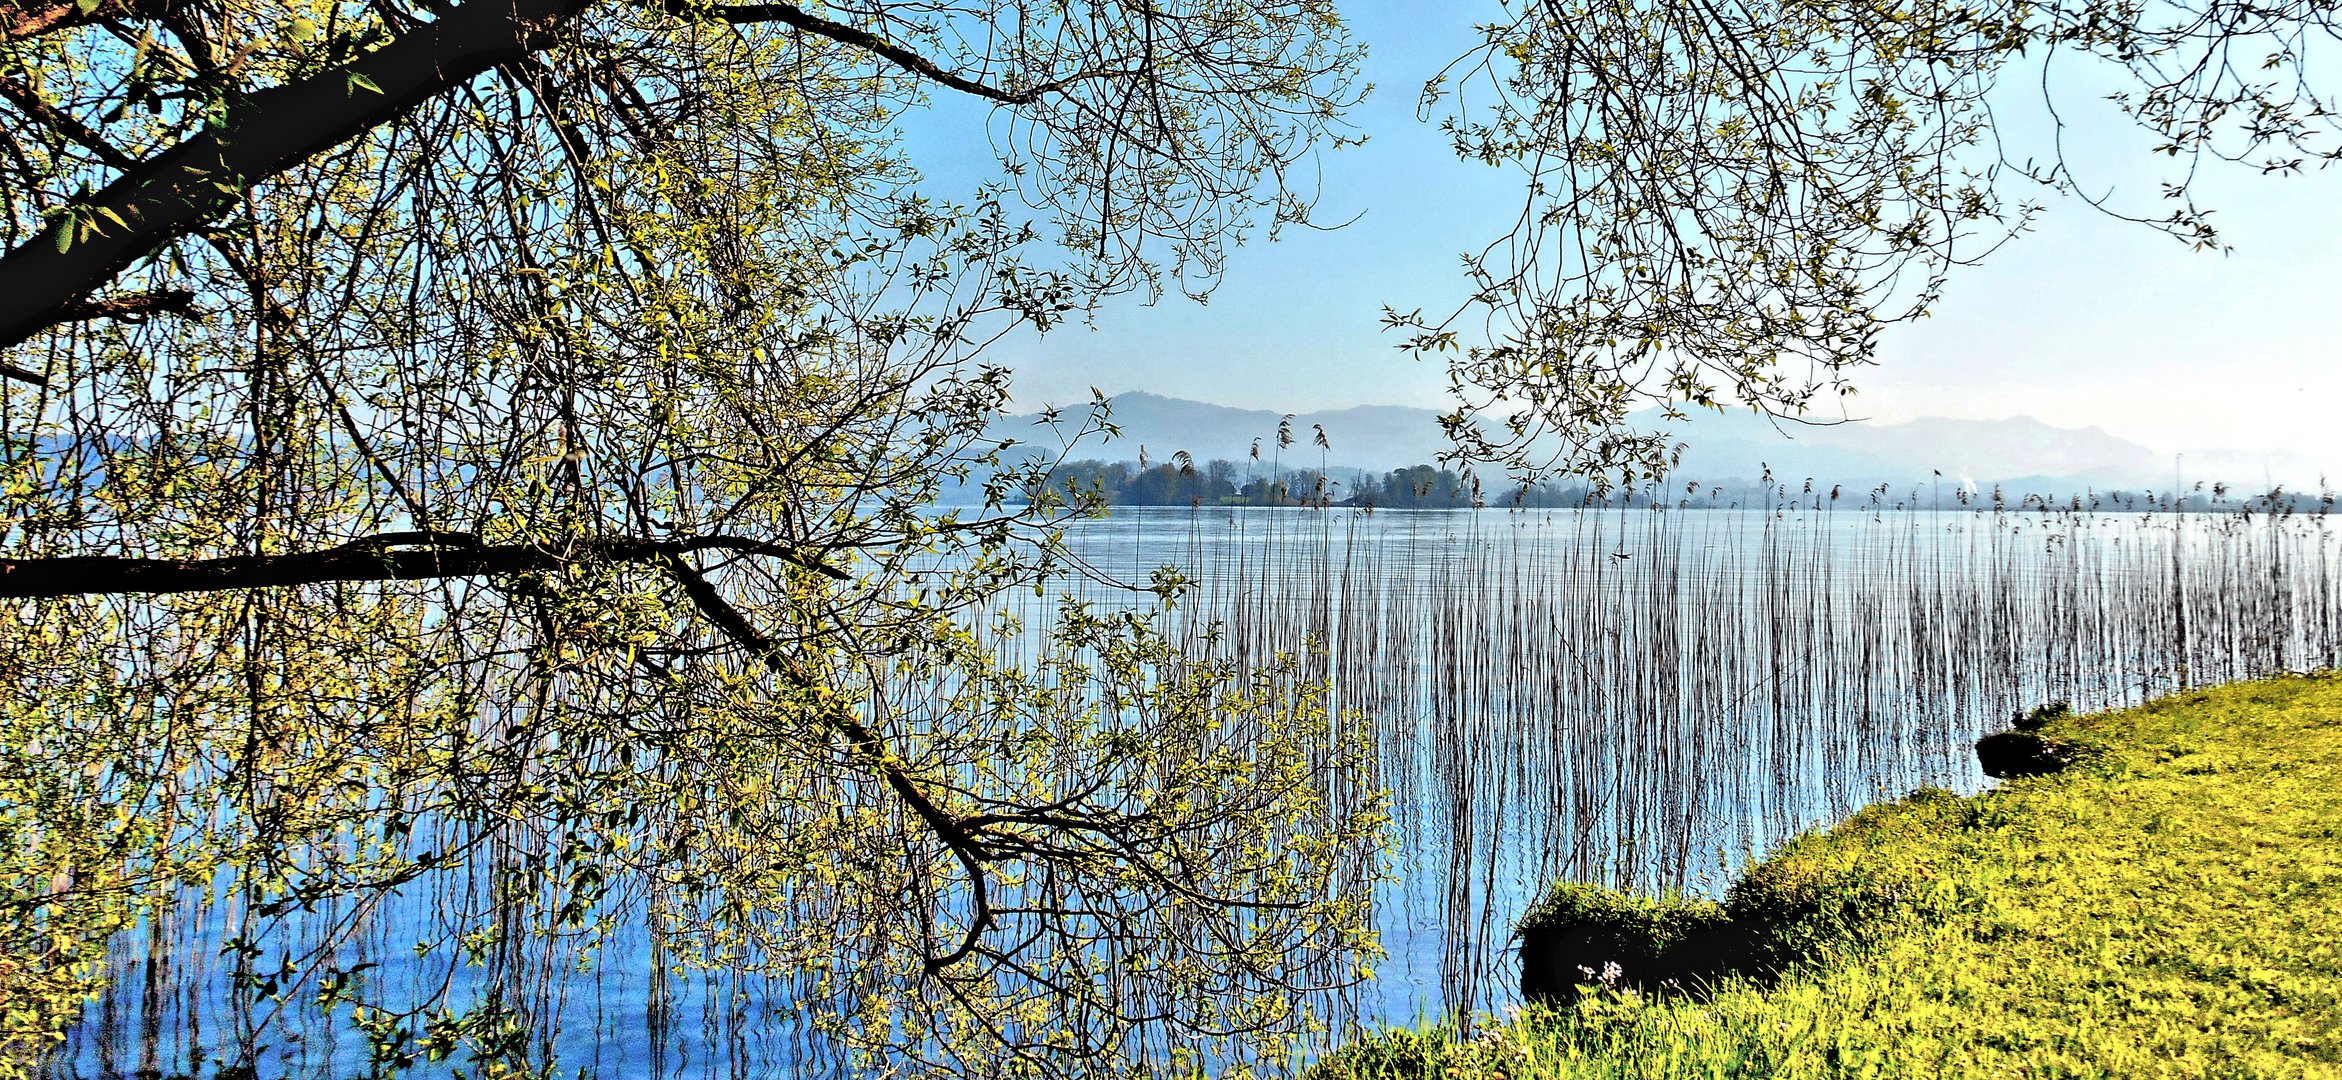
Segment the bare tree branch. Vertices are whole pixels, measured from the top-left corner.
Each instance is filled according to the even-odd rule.
[[[126,152],[106,141],[95,131],[76,118],[45,101],[29,86],[16,79],[0,77],[0,97],[19,109],[32,119],[88,150],[110,166],[126,172],[139,163]]]
[[[875,54],[899,67],[945,87],[1002,104],[1028,105],[1076,80],[1122,73],[1090,72],[1073,79],[1052,80],[1017,90],[1007,90],[951,72],[928,58],[866,30],[810,14],[794,5],[781,2],[707,6],[683,0],[658,0],[660,8],[681,18],[711,19],[734,24],[779,23]]]
[[[930,955],[923,960],[927,974],[937,974],[973,954],[983,934],[994,925],[985,864],[991,854],[963,820],[935,802],[881,738],[847,708],[833,701],[821,718],[878,770],[891,790],[951,852],[969,876],[973,909],[959,945],[943,955]],[[798,688],[820,690],[821,683],[723,597],[715,587],[678,553],[660,555],[661,561],[704,617],[776,675]]]

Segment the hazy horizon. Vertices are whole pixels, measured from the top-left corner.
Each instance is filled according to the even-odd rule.
[[[1733,413],[1696,415],[1690,423],[1660,424],[1689,446],[1681,476],[1754,477],[1767,462],[1782,476],[1853,482],[1926,476],[1936,471],[1955,481],[1992,482],[2007,479],[2065,479],[2164,490],[2175,476],[2186,486],[2202,481],[2258,491],[2280,485],[2292,490],[2311,490],[2328,478],[2319,463],[2301,455],[2226,447],[2192,447],[2179,452],[2139,442],[2097,425],[2061,425],[2030,415],[1984,418],[1919,416],[1896,421],[1818,425],[1778,424],[1740,410]],[[1136,386],[1106,391],[1125,434],[1115,441],[1091,441],[1073,457],[1132,462],[1144,453],[1158,463],[1186,450],[1198,461],[1247,459],[1250,439],[1272,437],[1279,417],[1293,415],[1295,445],[1282,454],[1288,465],[1315,464],[1321,456],[1311,445],[1313,423],[1326,422],[1334,445],[1324,462],[1333,467],[1377,471],[1431,462],[1446,445],[1426,407],[1376,401],[1330,409],[1259,408],[1178,395]],[[1192,416],[1200,408],[1236,415]]]

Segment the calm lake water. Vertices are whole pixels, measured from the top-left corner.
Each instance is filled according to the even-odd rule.
[[[1163,562],[1190,567],[1200,586],[1184,612],[1192,625],[1219,620],[1232,647],[1259,654],[1320,642],[1336,705],[1371,716],[1393,805],[1396,881],[1387,888],[1379,919],[1390,959],[1361,1004],[1369,1021],[1512,1003],[1511,922],[1543,884],[1562,879],[1718,893],[1742,865],[1798,833],[1924,786],[1969,793],[1985,785],[1971,746],[2017,712],[2058,699],[2087,711],[2130,704],[2179,686],[2336,663],[2337,548],[2323,519],[1830,510],[1780,512],[1480,511],[1288,514],[1260,511],[1126,511],[1081,529],[1074,545],[1105,571],[1136,575]]]
[[[1342,1025],[1396,1022],[1514,1002],[1510,923],[1543,885],[1562,879],[1717,893],[1741,865],[1801,831],[1922,786],[1978,790],[1971,743],[2021,710],[2062,698],[2085,710],[2123,705],[2185,685],[2335,665],[2342,643],[2342,548],[2325,518],[1842,509],[1818,500],[1781,512],[1123,510],[1072,529],[1070,545],[1096,575],[1064,586],[1099,605],[1153,607],[1154,597],[1114,586],[1176,564],[1196,583],[1166,616],[1187,640],[1251,660],[1293,650],[1330,683],[1333,707],[1370,726],[1393,820],[1375,918],[1388,956],[1369,985],[1313,1003]],[[203,1072],[222,1047],[244,1045],[263,1076],[360,1073],[366,1047],[346,1025],[232,992],[216,943],[247,915],[226,902],[122,935],[114,947],[115,988],[93,1007],[54,1066],[61,1077]],[[535,978],[561,1022],[530,1037],[568,1075],[746,1076],[833,1070],[776,981],[665,976],[649,942],[608,944],[588,971],[548,958]],[[379,979],[464,979],[400,953],[416,922],[478,908],[455,881],[371,907],[287,921],[268,942],[296,952],[325,937],[379,965]],[[1034,647],[1053,600],[1004,600],[1036,630],[1014,647]]]

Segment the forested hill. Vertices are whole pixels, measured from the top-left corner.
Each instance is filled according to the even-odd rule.
[[[1322,456],[1350,468],[1384,471],[1436,460],[1449,446],[1431,409],[1396,406],[1371,406],[1287,415],[1265,410],[1242,409],[1141,392],[1112,395],[1110,418],[1123,434],[1112,442],[1096,444],[1081,456],[1123,460],[1136,459],[1144,448],[1152,461],[1166,461],[1182,450],[1199,463],[1215,459],[1250,463],[1256,457],[1265,466],[1318,465]],[[992,427],[995,435],[1034,442],[1042,413],[1005,416]],[[1294,443],[1280,449],[1276,437],[1282,423]],[[1329,441],[1324,456],[1314,442],[1321,430]]]

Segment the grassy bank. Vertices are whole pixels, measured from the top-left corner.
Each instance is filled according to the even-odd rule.
[[[1758,928],[1751,953],[1786,965],[1765,986],[1734,975],[1698,997],[1592,988],[1566,1006],[1538,1007],[1461,1039],[1453,1030],[1394,1031],[1343,1049],[1321,1068],[1318,1080],[1353,1077],[2066,1076],[2342,1076],[2342,676],[2265,680],[2174,696],[2133,711],[2055,718],[2043,734],[2079,749],[2080,761],[2061,774],[2010,781],[1973,799],[1924,792],[1793,843],[1749,872],[1723,905],[1630,901],[1565,891],[1541,915],[1640,922],[1661,937],[1730,918]]]

